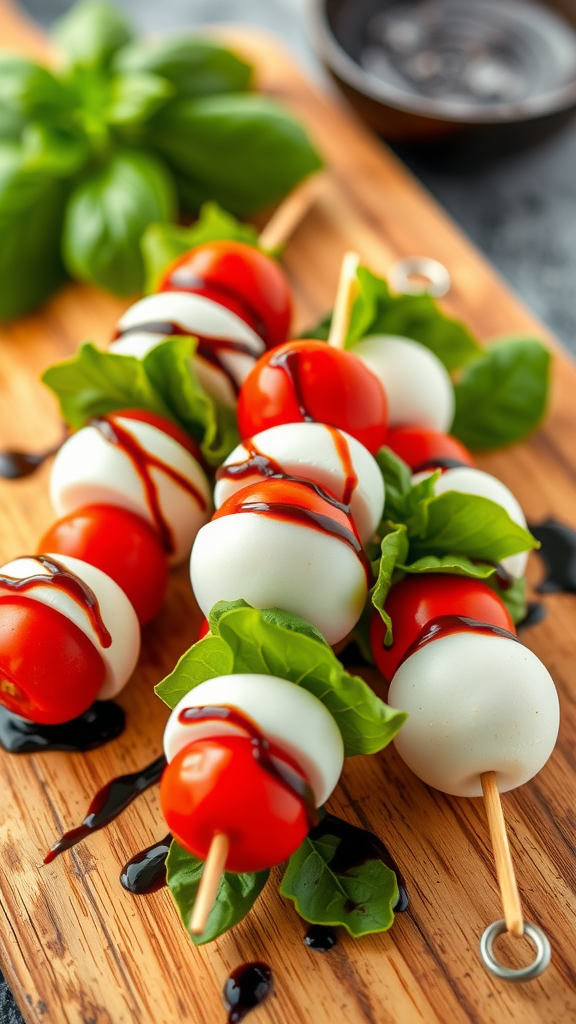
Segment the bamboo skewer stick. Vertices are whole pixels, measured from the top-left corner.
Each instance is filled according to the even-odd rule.
[[[324,176],[320,174],[315,174],[306,179],[291,192],[275,211],[259,236],[259,243],[262,248],[270,252],[285,244],[314,204],[324,186]]]
[[[227,836],[220,833],[213,837],[207,857],[190,921],[190,932],[194,935],[202,935],[206,927],[210,913],[213,907],[227,859],[230,844]]]
[[[484,800],[494,855],[495,864],[507,931],[516,936],[522,936],[524,932],[524,922],[520,896],[518,890],[498,786],[495,772],[490,771],[480,774]]]
[[[358,287],[357,272],[360,260],[358,255],[354,252],[347,252],[343,259],[331,326],[328,341],[329,345],[343,349],[345,345],[353,302],[356,296]]]

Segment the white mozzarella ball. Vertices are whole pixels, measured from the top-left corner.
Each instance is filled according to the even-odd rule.
[[[251,440],[258,451],[272,460],[288,475],[312,481],[341,501],[345,498],[346,469],[335,443],[334,434],[338,435],[348,451],[348,457],[358,481],[350,500],[350,511],[363,545],[371,539],[382,517],[384,505],[384,485],[382,475],[374,458],[361,443],[346,433],[319,423],[302,422],[275,426],[258,434]],[[265,476],[255,468],[253,472],[236,478],[225,476],[216,483],[214,498],[217,508],[234,493],[251,483],[261,481]],[[224,467],[240,465],[251,457],[245,444],[240,444],[226,459]]]
[[[435,494],[439,495],[451,491],[478,495],[493,501],[503,507],[512,521],[526,529],[527,525],[526,519],[520,504],[510,490],[499,480],[486,472],[470,467],[456,467],[441,474],[435,485]],[[503,567],[513,576],[519,578],[525,574],[528,557],[528,552],[523,552],[508,557],[502,561]]]
[[[119,585],[100,569],[76,558],[60,554],[47,554],[46,558],[51,558],[76,576],[92,590],[97,600],[102,620],[112,639],[110,647],[103,647],[86,609],[70,595],[54,585],[38,585],[25,592],[25,597],[51,607],[71,620],[92,642],[102,657],[106,667],[106,677],[98,699],[111,699],[122,689],[132,674],[138,660],[140,648],[140,628],[136,614],[131,603]],[[19,579],[40,575],[51,576],[49,569],[33,558],[23,557],[8,563],[0,570],[2,574]]]
[[[454,390],[449,374],[438,357],[425,346],[408,338],[385,335],[375,335],[367,337],[354,346],[353,352],[369,367],[382,383],[388,400],[390,427],[405,426],[418,426],[448,433],[454,417]]]
[[[238,343],[242,352],[214,346],[221,367],[203,357],[201,351],[195,354],[194,365],[201,384],[215,399],[233,408],[237,405],[235,386],[239,388],[259,357],[265,350],[265,343],[243,320],[230,310],[207,297],[175,291],[150,295],[131,306],[118,322],[119,337],[110,345],[110,351],[142,358],[159,343],[175,333],[203,338],[202,346],[211,339]],[[162,331],[162,325],[171,325],[171,329]]]
[[[482,795],[480,773],[495,770],[501,793],[520,786],[539,772],[553,751],[559,729],[559,703],[555,686],[546,668],[528,648],[511,639],[478,633],[461,632],[430,642],[407,659],[394,675],[388,697],[389,703],[408,712],[409,718],[394,741],[400,755],[416,775],[429,785],[450,794],[469,797]]]
[[[367,594],[366,573],[356,553],[345,541],[312,528],[250,512],[222,516],[203,527],[196,539],[191,554],[191,582],[198,603],[206,617],[217,602],[243,599],[252,606],[260,609],[277,607],[299,616],[315,625],[331,645],[346,636],[359,620]]]
[[[53,505],[58,515],[65,515],[87,505],[102,503],[123,507],[140,515],[153,525],[157,525],[149,500],[144,481],[127,452],[120,446],[108,441],[97,427],[89,425],[71,436],[57,453],[50,476],[50,494]],[[197,492],[197,496],[189,492],[160,468],[150,467],[147,471],[157,496],[162,516],[171,531],[174,548],[170,564],[178,564],[188,557],[192,543],[199,529],[210,517],[212,505],[209,483],[203,471],[191,453],[170,436],[149,423],[112,414],[113,420],[133,437],[140,447],[185,478]]]
[[[172,712],[164,734],[164,751],[169,762],[188,744],[202,738],[239,732],[238,727],[223,720],[180,721],[180,714],[187,709],[197,707],[226,706],[239,710],[255,723],[267,740],[291,756],[301,768],[313,791],[317,807],[328,799],[339,779],[344,757],[342,736],[332,716],[321,701],[305,689],[281,678],[262,674],[235,674],[214,678],[202,683],[184,697]]]

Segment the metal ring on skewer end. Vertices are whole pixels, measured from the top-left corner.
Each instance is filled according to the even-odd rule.
[[[450,274],[446,267],[438,261],[429,257],[419,257],[415,256],[400,260],[391,267],[388,273],[388,279],[391,286],[397,292],[407,294],[428,294],[436,298],[440,298],[447,294],[451,287],[451,279]]]
[[[549,965],[551,958],[551,948],[548,938],[541,928],[528,922],[524,922],[524,932],[534,946],[536,953],[534,961],[526,967],[519,969],[513,969],[503,965],[497,960],[493,950],[493,945],[496,938],[505,933],[507,929],[505,919],[496,921],[487,928],[483,934],[480,944],[481,957],[486,968],[494,975],[502,980],[517,983],[527,982],[534,979],[543,973]]]

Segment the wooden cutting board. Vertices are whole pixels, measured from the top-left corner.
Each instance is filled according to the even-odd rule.
[[[343,934],[330,954],[313,953],[302,944],[305,927],[272,883],[247,920],[218,942],[198,950],[188,942],[166,889],[148,897],[133,898],[119,886],[118,876],[126,859],[164,834],[156,790],[148,791],[113,825],[44,868],[41,858],[62,829],[79,823],[95,790],[114,775],[140,768],[159,754],[167,712],[151,691],[193,640],[199,619],[184,569],[174,574],[165,610],[145,632],[140,667],[120,698],[129,718],[126,733],[110,745],[86,755],[0,756],[1,964],[27,1021],[33,1024],[213,1024],[226,1020],[220,993],[229,971],[243,961],[262,959],[274,968],[274,995],[253,1014],[254,1024],[329,1024],[393,1024],[505,1024],[560,1024],[576,1020],[574,938],[576,930],[575,817],[576,661],[576,597],[547,596],[548,618],[525,634],[526,643],[544,660],[559,687],[563,717],[558,748],[538,778],[504,800],[527,918],[544,926],[553,945],[553,965],[538,981],[514,988],[487,975],[478,956],[478,941],[486,925],[501,915],[482,801],[451,799],[422,785],[391,750],[349,761],[330,809],[381,834],[405,873],[412,902],[388,934],[355,941]],[[288,246],[284,262],[294,288],[297,332],[323,314],[332,303],[342,253],[352,246],[375,271],[384,274],[396,258],[416,254],[435,256],[449,268],[454,284],[445,306],[485,339],[502,332],[546,333],[394,157],[336,101],[315,91],[271,38],[230,32],[229,37],[258,65],[261,87],[283,101],[306,122],[331,166],[326,192]],[[59,437],[55,402],[37,379],[50,363],[70,355],[84,337],[105,344],[124,303],[86,287],[68,286],[41,312],[4,329],[0,336],[0,446],[38,449]],[[553,403],[545,428],[527,444],[478,461],[513,489],[533,522],[552,515],[576,527],[576,369],[565,354],[556,353]],[[0,560],[31,551],[53,517],[47,496],[48,466],[33,478],[0,485]],[[41,51],[42,38],[5,17],[0,40]],[[543,571],[533,555],[529,573],[535,581]],[[529,958],[525,939],[515,945]]]

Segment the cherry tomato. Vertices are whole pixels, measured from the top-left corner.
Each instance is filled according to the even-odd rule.
[[[309,825],[305,808],[301,799],[288,785],[262,767],[257,758],[257,751],[250,737],[228,735],[193,742],[178,753],[166,768],[162,778],[160,794],[162,811],[170,831],[181,846],[201,859],[205,859],[214,835],[223,832],[231,842],[225,870],[237,872],[258,871],[282,862],[298,848],[308,833]],[[288,765],[302,777],[301,769],[286,754],[270,744],[269,755]]]
[[[385,629],[380,615],[376,612],[373,617],[370,630],[370,643],[377,666],[386,680],[391,680],[406,652],[416,640],[423,627],[429,622],[442,616],[462,616],[502,628],[515,634],[515,629],[507,609],[499,596],[484,582],[463,576],[444,574],[413,574],[406,577],[391,589],[385,607],[392,620],[394,641],[391,647],[383,647]]]
[[[388,418],[387,398],[380,382],[362,361],[351,353],[315,340],[303,340],[289,343],[262,356],[249,373],[240,391],[237,413],[241,438],[246,439],[267,428],[280,424],[310,420],[328,424],[346,431],[357,439],[374,455],[385,442]]]
[[[88,709],[97,698],[105,680],[106,670],[104,661],[93,642],[66,616],[51,607],[21,595],[0,596],[0,703],[16,714],[40,724],[59,724],[75,718]]]
[[[124,508],[108,505],[91,505],[72,512],[54,523],[41,540],[37,551],[74,556],[99,568],[119,584],[133,605],[141,625],[147,623],[157,614],[164,600],[169,578],[168,560],[156,531],[140,516]]]
[[[204,617],[199,628],[198,635],[198,641],[202,640],[206,636],[210,633],[210,626],[208,620]]]
[[[245,243],[229,240],[210,242],[193,249],[172,263],[162,277],[158,291],[183,291],[202,295],[215,301],[236,313],[263,339],[268,349],[287,341],[291,318],[291,299],[287,279],[278,263],[261,251]]]
[[[441,467],[445,460],[453,460],[459,464],[474,466],[474,461],[470,453],[456,438],[438,431],[421,427],[406,427],[395,427],[389,430],[386,439],[386,445],[408,464],[414,472],[424,468],[435,469],[434,459],[438,459]]]
[[[108,415],[112,417],[116,416],[147,423],[155,427],[171,437],[189,452],[202,465],[202,457],[199,445],[177,424],[149,410],[131,409],[118,410]]]

